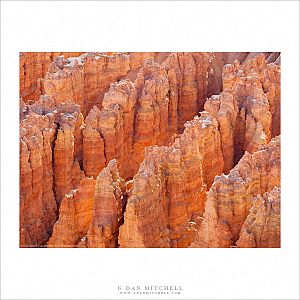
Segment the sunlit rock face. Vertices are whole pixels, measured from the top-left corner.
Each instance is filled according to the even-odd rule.
[[[23,101],[27,102],[31,99],[31,102],[38,100],[41,95],[44,94],[44,79],[45,75],[49,68],[51,64],[58,56],[62,56],[66,58],[78,56],[83,53],[77,52],[20,52],[19,56],[20,60],[19,66],[20,70],[19,87],[20,97]]]
[[[194,237],[195,229],[204,210],[206,187],[210,185],[215,175],[219,174],[223,168],[223,161],[220,143],[220,135],[217,129],[217,121],[207,113],[202,113],[200,117],[196,117],[191,121],[186,123],[184,133],[175,141],[171,147],[147,147],[144,160],[138,172],[134,177],[124,216],[124,224],[120,227],[119,242],[122,247],[186,247],[190,245]]]
[[[237,243],[239,247],[246,245],[247,235],[253,229],[255,231],[256,226],[262,226],[260,222],[266,222],[266,230],[270,230],[271,238],[270,245],[280,245],[279,223],[280,205],[280,137],[276,137],[267,145],[261,150],[253,153],[251,156],[247,151],[237,165],[226,175],[217,176],[207,195],[205,206],[205,211],[203,217],[203,221],[192,246],[193,247],[228,247],[233,246]],[[259,220],[255,221],[255,216],[259,217],[264,214],[270,216],[270,220]],[[264,244],[254,240],[253,246],[258,247]],[[273,193],[276,200],[273,207],[272,201]],[[277,228],[267,229],[268,226],[272,227],[275,223]],[[265,208],[259,207],[262,202]],[[268,247],[266,242],[262,247]],[[270,197],[270,201],[266,198]]]
[[[254,200],[248,216],[247,217],[242,227],[239,238],[237,242],[237,247],[244,248],[250,248],[254,247],[261,248],[276,248],[280,247],[280,188],[276,187],[273,190],[262,195],[258,195]]]
[[[20,247],[97,247],[108,248],[125,247],[280,247],[280,53],[271,52],[265,53],[163,52],[95,52],[89,53],[63,52],[33,53],[20,53]]]

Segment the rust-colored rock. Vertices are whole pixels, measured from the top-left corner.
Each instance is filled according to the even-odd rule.
[[[56,105],[54,99],[48,96],[41,96],[40,99],[31,105],[23,105],[23,114],[21,117],[21,124],[28,124],[28,119],[31,120],[31,115],[42,117],[43,115],[50,116],[54,124],[53,131],[52,143],[47,155],[51,157],[51,172],[53,172],[54,178],[54,191],[58,205],[66,193],[69,192],[70,188],[76,188],[81,179],[85,176],[81,169],[82,159],[82,139],[83,117],[80,111],[80,107],[72,102]]]
[[[276,248],[280,247],[280,188],[275,187],[272,191],[263,195],[264,196],[259,195],[253,200],[253,204],[241,230],[240,236],[237,242],[237,247],[242,248],[250,248],[254,247],[261,248]]]
[[[237,103],[232,94],[224,91],[221,95],[213,96],[206,101],[204,108],[214,117],[215,117],[219,124],[219,129],[221,136],[221,147],[223,155],[224,161],[224,172],[227,173],[230,171],[234,164],[235,144],[235,135],[236,127],[238,112],[238,107]]]
[[[280,136],[270,142],[264,149],[254,153],[251,155],[247,152],[235,167],[226,175],[217,176],[213,184],[208,193],[205,205],[205,212],[203,216],[203,221],[192,247],[229,247],[234,245],[238,239],[242,227],[248,215],[253,203],[253,198],[259,194],[262,195],[267,192],[271,192],[276,187],[280,187]]]
[[[94,247],[199,247],[280,247],[278,198],[280,185],[280,92],[280,53],[205,53],[131,52],[50,53],[21,53],[20,61],[20,247]]]
[[[113,158],[117,159],[121,176],[125,178],[131,178],[137,170],[144,157],[144,149],[148,146],[157,144],[161,146],[171,139],[168,128],[168,81],[167,74],[162,67],[153,61],[148,61],[138,74],[134,84],[127,79],[111,85],[109,91],[105,94],[102,105],[103,109],[99,110],[95,105],[86,118],[85,122],[87,126],[83,131],[83,163],[84,169],[87,175],[96,177],[107,162]]]
[[[83,110],[84,106],[84,74],[83,72],[84,60],[82,56],[66,59],[62,57],[57,57],[54,61],[49,68],[49,72],[46,73],[44,80],[44,85],[45,93],[50,96],[54,99],[56,104],[72,101],[79,105]]]
[[[109,248],[113,248],[118,246],[118,239],[119,227],[122,221],[122,208],[123,194],[125,187],[125,181],[119,176],[116,159],[108,162],[108,166],[101,171],[97,178],[95,189],[92,219],[86,236],[81,241],[80,247],[86,246],[92,248],[104,247]]]
[[[199,111],[203,110],[203,106],[207,96],[207,84],[209,63],[212,57],[210,53],[171,53],[163,64],[168,72],[170,84],[170,99],[171,104],[170,111],[172,125],[182,131],[184,127],[185,122],[192,119]],[[177,114],[173,115],[176,109]]]
[[[130,68],[129,65],[129,56],[122,53],[107,55],[103,53],[87,53],[75,58],[64,59],[60,56],[54,61],[45,77],[44,84],[46,94],[51,96],[55,99],[56,103],[65,102],[71,99],[76,103],[80,105],[82,112],[85,116],[94,105],[101,107],[102,100],[105,92],[109,87],[110,83],[116,81],[123,76],[126,75]]]
[[[91,178],[83,178],[80,183],[78,188],[76,190],[72,190],[64,196],[59,209],[59,218],[54,226],[52,235],[48,243],[48,247],[77,247],[78,244],[82,237],[86,235],[92,218],[92,211],[94,200],[95,180]]]
[[[172,147],[150,147],[146,149],[144,161],[134,179],[127,205],[123,224],[120,229],[119,240],[120,247],[187,247],[193,241],[194,229],[204,209],[206,187],[203,177],[210,183],[214,177],[223,170],[223,162],[220,143],[220,137],[217,127],[217,122],[208,113],[202,113],[201,118],[197,117],[192,121],[186,123],[183,135],[176,139]]]
[[[255,52],[215,52],[209,66],[208,87],[207,96],[210,97],[213,95],[219,94],[222,90],[223,86],[222,77],[222,73],[224,65],[228,64],[232,64],[237,59],[241,64],[245,64],[249,60],[255,57],[261,53]],[[265,52],[263,53],[268,64],[272,63],[280,65],[280,52]]]
[[[120,173],[123,178],[131,178],[136,171],[137,167],[134,161],[133,152],[134,132],[134,128],[135,112],[136,112],[135,108],[137,101],[137,91],[134,85],[131,81],[127,80],[123,80],[117,83],[111,84],[109,91],[105,95],[103,101],[103,108],[109,109],[112,105],[116,105],[121,114],[116,127],[118,132],[117,137],[115,148],[116,156],[115,156],[118,162],[118,166]],[[106,142],[107,145],[107,139]]]
[[[129,57],[130,65],[130,69],[133,70],[140,68],[146,60],[151,59],[149,60],[154,59],[155,55],[155,52],[130,52],[132,53],[128,53]]]
[[[130,178],[137,172],[138,168],[144,157],[144,149],[149,146],[156,145],[165,145],[172,141],[172,136],[178,132],[178,120],[185,121],[195,116],[198,112],[197,88],[202,91],[201,98],[203,98],[204,88],[199,88],[206,83],[197,78],[203,73],[204,79],[209,59],[209,54],[196,55],[198,66],[194,61],[192,54],[182,58],[186,63],[183,73],[176,76],[173,68],[166,73],[165,68],[149,58],[138,73],[134,84],[128,80],[122,80],[117,83],[111,84],[109,91],[104,95],[102,111],[95,107],[90,111],[85,121],[87,125],[83,132],[84,138],[84,168],[87,175],[96,177],[107,161],[113,158],[117,159],[121,176],[125,178]],[[184,111],[188,110],[187,105],[183,103],[181,105],[179,100],[190,102],[190,97],[188,92],[189,86],[193,86],[195,92],[193,97],[194,107],[187,116],[181,118],[180,105]],[[183,80],[184,87],[182,92],[175,96],[171,89],[179,84],[178,76]],[[192,67],[194,75],[192,79],[189,72]],[[189,62],[193,66],[189,68]],[[203,72],[200,66],[204,68]],[[203,61],[207,62],[206,66]]]
[[[72,181],[72,170],[74,159],[74,132],[76,120],[75,116],[67,114],[61,114],[61,118],[59,124],[60,126],[58,130],[54,148],[53,152],[54,160],[54,172],[55,194],[58,205],[60,204],[66,193],[67,193],[73,188]]]
[[[84,171],[87,176],[91,176],[96,177],[105,166],[106,160],[104,154],[104,144],[103,139],[99,133],[96,128],[92,128],[90,124],[87,124],[83,131],[83,165]]]
[[[280,82],[281,72],[280,68],[278,64],[274,63],[275,64],[268,64],[266,70],[264,70],[263,83],[263,87],[266,92],[266,96],[268,100],[270,107],[270,111],[272,115],[272,121],[271,132],[273,138],[280,134],[281,119],[280,118],[280,107],[281,87]]]
[[[39,99],[40,95],[44,93],[43,83],[43,79],[51,63],[56,57],[61,55],[65,57],[79,56],[82,53],[78,52],[20,52],[20,65],[19,63],[20,71],[20,87],[19,85],[20,93],[20,98],[27,103],[30,99],[34,101]]]
[[[280,122],[280,87],[279,83],[280,79],[280,71],[279,67],[272,64],[267,64],[263,54],[248,61],[242,66],[236,61],[232,64],[225,65],[223,71],[223,92],[219,95],[212,96],[205,103],[204,108],[209,112],[218,120],[220,127],[223,154],[225,159],[225,167],[224,172],[228,173],[243,155],[245,151],[252,153],[260,149],[269,142],[272,136],[278,135],[279,129],[272,124]],[[267,92],[267,85],[269,89]]]
[[[134,84],[138,95],[137,106],[134,125],[133,150],[133,158],[137,165],[138,165],[142,162],[145,148],[152,145],[162,145],[166,143],[168,138],[168,105],[169,99],[168,95],[169,91],[169,86],[167,74],[163,67],[152,61],[147,61],[139,74]]]
[[[48,247],[117,247],[118,233],[120,225],[122,221],[123,195],[125,187],[125,183],[118,173],[116,160],[113,160],[108,163],[108,166],[101,171],[96,180],[86,177],[81,180],[78,188],[67,193],[61,203],[59,211],[59,218],[54,226],[53,233],[48,243]]]
[[[20,124],[20,247],[36,247],[44,244],[47,240],[54,224],[56,220],[56,213],[57,207],[54,196],[53,189],[52,152],[52,150],[56,128],[53,114],[49,114],[41,116],[31,112]]]

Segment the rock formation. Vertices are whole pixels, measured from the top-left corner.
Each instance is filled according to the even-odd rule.
[[[264,196],[259,195],[253,200],[253,204],[241,230],[240,236],[237,242],[237,247],[248,248],[256,247],[259,248],[276,248],[280,247],[280,189],[276,186],[272,191],[263,195]]]
[[[58,221],[55,223],[52,235],[48,243],[48,247],[117,247],[118,231],[122,221],[123,195],[125,192],[125,182],[119,175],[117,168],[116,160],[113,160],[108,163],[108,166],[101,171],[96,180],[86,177],[81,180],[78,188],[65,194],[60,206]]]
[[[46,53],[20,53],[20,62],[20,247],[251,247],[280,247],[279,209],[280,187],[280,53],[246,53],[180,52],[176,53],[134,52],[101,52],[85,53],[50,52]]]
[[[94,200],[95,181],[91,178],[83,178],[80,183],[78,188],[74,190],[70,190],[70,192],[65,194],[60,206],[59,213],[59,218],[54,226],[52,235],[48,243],[48,247],[77,247],[78,244],[81,238],[86,235],[92,218],[92,211]]]
[[[53,226],[57,218],[57,209],[65,193],[69,192],[71,188],[76,188],[84,175],[79,166],[78,157],[80,158],[80,145],[74,145],[74,133],[78,141],[79,141],[77,132],[81,125],[82,118],[79,107],[71,103],[58,106],[54,106],[54,100],[48,97],[42,97],[31,106],[24,106],[24,114],[20,124],[20,208],[20,245],[25,246],[39,246],[45,243],[48,239],[52,231]],[[71,123],[73,127],[72,131],[70,128]]]
[[[144,157],[144,149],[149,146],[156,145],[165,145],[172,141],[172,136],[178,132],[180,122],[186,122],[199,112],[197,98],[199,88],[202,101],[205,96],[205,81],[209,59],[209,54],[196,55],[198,64],[194,63],[193,55],[181,56],[182,63],[186,63],[185,69],[180,74],[180,70],[170,69],[167,73],[165,68],[152,60],[147,60],[138,73],[136,79],[133,83],[127,79],[111,84],[110,88],[105,95],[102,103],[103,109],[99,110],[96,106],[90,111],[85,121],[87,125],[83,131],[84,139],[83,145],[84,169],[88,176],[96,177],[99,172],[110,159],[117,158],[121,176],[127,179],[131,177],[137,172],[138,168]],[[188,114],[184,115],[188,110],[186,102],[190,102],[189,86],[194,87],[193,102],[194,107]],[[183,72],[189,73],[188,62],[193,63],[194,77],[191,78]],[[183,89],[176,90],[176,96],[171,86],[177,89],[178,84],[183,84]],[[203,74],[204,80],[196,79],[202,77],[198,74]],[[204,67],[204,72],[200,67]],[[177,70],[178,75],[174,75]]]
[[[249,60],[255,57],[261,53],[257,52],[214,52],[211,60],[209,68],[208,84],[208,88],[207,95],[209,97],[219,94],[222,90],[222,84],[223,86],[222,77],[222,73],[224,65],[228,64],[232,64],[237,59],[241,64],[245,64]],[[280,65],[280,52],[264,52],[265,59],[268,64],[273,63]]]
[[[57,103],[64,102],[71,99],[76,103],[80,105],[82,113],[86,115],[93,106],[97,106],[101,108],[103,98],[111,83],[124,79],[129,71],[133,72],[142,65],[144,61],[152,57],[152,55],[145,55],[138,53],[131,55],[124,53],[115,53],[111,54],[99,53],[87,53],[77,57],[67,58],[59,57],[50,65],[49,70],[45,75],[44,84],[46,94],[53,97]]]
[[[72,170],[74,151],[74,130],[75,124],[74,123],[63,122],[60,127],[57,133],[57,137],[55,143],[54,151],[54,155],[55,193],[58,204],[60,203],[64,196],[72,187]],[[72,117],[71,121],[76,121]]]
[[[119,176],[116,159],[108,162],[108,166],[101,171],[97,178],[95,189],[92,219],[86,236],[81,239],[80,247],[90,247],[94,248],[100,247],[113,248],[118,246],[118,240],[119,226],[121,225],[123,212],[122,210],[123,206],[123,193],[125,193],[125,181]]]
[[[33,113],[21,122],[20,131],[20,247],[36,247],[46,242],[51,232],[56,219],[56,213],[57,207],[53,191],[52,151],[56,127],[53,114],[42,116]]]
[[[188,247],[192,241],[194,234],[194,227],[204,210],[206,183],[211,184],[214,177],[223,170],[223,161],[220,143],[220,138],[216,120],[206,113],[202,113],[200,117],[196,117],[193,121],[186,123],[184,133],[174,143],[171,147],[150,147],[146,149],[145,159],[134,178],[127,205],[123,224],[120,229],[119,242],[122,247]]]
[[[27,102],[29,100],[38,100],[40,96],[44,93],[43,79],[50,65],[55,58],[59,56],[63,56],[67,58],[80,55],[82,53],[76,52],[20,52],[20,66],[19,64],[20,72],[20,97],[23,101]]]
[[[271,191],[275,188],[280,187],[280,137],[277,137],[261,150],[256,152],[251,155],[247,152],[245,154],[236,166],[230,171],[228,175],[223,174],[216,177],[213,184],[208,193],[204,211],[203,220],[196,239],[191,247],[229,247],[235,245],[239,237],[241,229],[248,215],[253,204],[254,197]],[[249,216],[249,219],[247,223],[253,221],[253,216]],[[255,208],[253,208],[251,214],[255,214]]]
[[[225,160],[225,173],[228,173],[239,160],[245,151],[252,153],[258,150],[270,141],[271,137],[277,136],[280,132],[280,114],[280,69],[277,65],[271,64],[266,64],[263,54],[257,56],[253,59],[248,60],[243,66],[236,61],[232,64],[225,65],[223,71],[223,90],[220,95],[215,95],[208,99],[204,105],[204,109],[212,114],[219,122],[222,142],[222,148]]]
[[[203,106],[207,96],[207,86],[209,63],[213,56],[209,53],[171,53],[163,64],[167,68],[170,85],[170,113],[171,121],[176,130],[178,129],[183,131],[185,122],[192,119],[198,112],[203,110]],[[174,116],[174,111],[177,111],[177,115]]]

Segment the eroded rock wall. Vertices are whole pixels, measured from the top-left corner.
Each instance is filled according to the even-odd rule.
[[[261,196],[261,195],[256,196],[254,200],[248,216],[247,217],[242,227],[241,231],[240,236],[237,242],[237,247],[242,248],[280,248],[280,188],[276,187],[271,191],[266,193]]]
[[[54,226],[52,235],[48,243],[48,247],[58,247],[77,248],[75,247],[104,248],[117,247],[119,227],[121,225],[123,212],[123,196],[125,193],[125,182],[119,175],[116,160],[112,160],[108,164],[100,173],[96,179],[86,177],[81,180],[77,189],[72,190],[64,196],[60,206],[58,219]]]
[[[55,199],[53,190],[52,150],[56,128],[53,114],[49,114],[45,116],[41,116],[31,112],[20,124],[20,247],[36,247],[46,242],[52,232],[52,228],[56,220],[57,205]]]
[[[99,248],[97,247],[113,248],[118,247],[118,239],[119,227],[122,222],[123,213],[122,209],[123,205],[123,195],[125,192],[125,182],[119,175],[116,160],[111,160],[108,164],[108,166],[101,171],[97,178],[95,189],[92,219],[86,236],[81,239],[80,247]]]
[[[205,206],[205,210],[202,223],[192,247],[227,247],[234,246],[238,239],[243,225],[250,212],[255,197],[270,192],[275,188],[280,188],[280,137],[276,137],[263,149],[252,154],[246,152],[243,157],[235,167],[230,171],[228,175],[223,174],[215,178],[214,182],[207,195]]]
[[[19,59],[20,76],[19,89],[20,93],[20,97],[23,101],[27,102],[30,100],[34,101],[38,100],[40,96],[44,93],[43,79],[50,65],[54,59],[58,56],[64,56],[65,58],[79,56],[82,52],[20,52]]]
[[[20,100],[20,247],[103,247],[190,247],[271,247],[278,247],[280,229],[278,222],[280,214],[276,200],[280,186],[280,138],[270,139],[280,134],[280,57],[278,53],[255,55],[248,53],[230,53],[219,56],[214,53],[156,53],[152,52],[122,53],[102,53],[96,52],[64,58],[58,54],[43,53],[36,56],[29,54],[20,65],[30,65],[31,72],[20,74],[25,98]],[[222,65],[220,94],[211,96],[211,69],[213,63]],[[266,226],[266,232],[261,232],[261,226]],[[40,82],[39,88],[32,82]],[[266,210],[261,205],[256,203],[265,203]]]
[[[85,121],[88,126],[83,130],[84,140],[84,168],[88,176],[96,176],[106,163],[113,158],[117,159],[121,176],[127,179],[133,176],[137,171],[144,157],[144,149],[149,146],[156,145],[166,145],[174,140],[173,135],[180,131],[179,124],[193,118],[198,112],[198,94],[203,102],[206,95],[205,85],[206,86],[207,71],[210,55],[205,54],[190,54],[180,56],[182,72],[178,66],[171,68],[171,62],[167,68],[150,59],[146,61],[138,73],[136,79],[133,83],[127,79],[111,84],[110,88],[105,95],[102,103],[103,109],[101,110],[95,107],[90,111]],[[170,54],[167,60],[175,60],[175,54]],[[95,153],[98,158],[95,162]],[[190,75],[191,69],[193,76]],[[190,104],[193,108],[189,109]],[[193,92],[189,93],[191,88]],[[181,84],[183,87],[178,88]]]
[[[225,65],[223,69],[223,90],[220,95],[215,95],[209,98],[204,105],[204,109],[212,114],[218,121],[220,125],[222,148],[225,159],[225,173],[228,173],[239,160],[246,151],[252,153],[260,149],[270,141],[271,137],[277,136],[280,131],[280,66],[273,64],[268,64],[265,60],[265,56],[261,54],[241,65],[236,61],[232,64]]]
[[[53,62],[45,76],[44,85],[46,94],[53,97],[57,103],[60,103],[70,99],[81,106],[81,110],[85,117],[91,108],[95,105],[101,108],[103,97],[107,91],[111,83],[120,79],[126,75],[130,69],[130,59],[129,55],[122,53],[105,54],[103,53],[87,53],[78,57],[66,59],[59,57]]]
[[[192,121],[186,123],[183,135],[176,139],[172,147],[148,147],[145,154],[145,158],[133,180],[124,218],[124,224],[120,227],[119,242],[121,247],[188,247],[192,241],[195,233],[194,229],[204,209],[206,187],[205,180],[209,185],[214,177],[223,170],[223,162],[219,134],[216,120],[207,113],[202,113],[200,117],[197,117]]]
[[[65,194],[60,206],[58,220],[54,226],[52,235],[47,246],[51,248],[54,247],[62,248],[77,247],[82,237],[86,235],[92,218],[92,211],[94,200],[95,180],[91,178],[84,178],[80,181],[79,188],[72,190]]]
[[[212,53],[196,53],[189,52],[185,53],[171,53],[167,58],[163,64],[167,70],[170,83],[170,121],[177,131],[178,128],[181,132],[183,131],[185,122],[190,120],[200,111],[202,111],[207,95],[207,84],[210,59],[212,59]]]
[[[263,54],[268,64],[271,63],[275,63],[276,65],[280,65],[280,52],[263,52],[265,53],[257,52],[214,52],[210,63],[209,70],[208,83],[208,87],[207,96],[210,97],[214,95],[220,94],[223,88],[222,74],[224,65],[231,64],[236,60],[243,64],[247,63],[248,60],[255,58],[258,54]]]

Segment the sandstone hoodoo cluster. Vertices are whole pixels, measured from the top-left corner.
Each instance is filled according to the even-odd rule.
[[[104,52],[46,52],[40,53],[20,53],[20,247],[99,247],[103,248],[172,247],[222,247],[231,248],[280,247],[280,53],[241,53],[187,52],[183,53],[133,52],[112,53]]]

